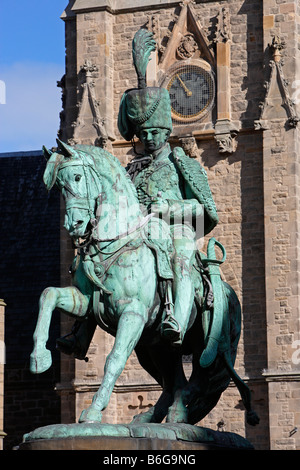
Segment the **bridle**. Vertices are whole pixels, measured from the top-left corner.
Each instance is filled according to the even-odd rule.
[[[140,232],[149,221],[153,214],[149,214],[126,232],[118,235],[113,238],[106,238],[104,239],[96,237],[91,238],[92,231],[96,227],[101,216],[101,208],[103,200],[102,188],[100,182],[101,177],[98,171],[91,164],[87,163],[82,158],[79,160],[72,160],[63,162],[60,166],[58,171],[70,166],[79,166],[83,168],[86,186],[86,196],[80,196],[74,192],[69,183],[61,180],[58,175],[57,179],[60,187],[69,193],[73,197],[68,197],[66,201],[66,210],[73,208],[75,208],[88,211],[90,219],[88,226],[90,225],[90,229],[80,238],[85,241],[79,242],[73,238],[73,242],[76,248],[84,248],[91,244],[92,241],[98,242],[109,242],[109,244],[113,242],[124,238],[125,242],[122,248],[126,246],[133,239],[136,232]],[[92,188],[91,188],[88,176],[88,172],[93,172],[95,177],[94,177],[97,187],[97,196],[92,196]],[[108,255],[111,255],[115,252],[108,253],[100,250],[98,246],[98,252]]]
[[[91,219],[95,217],[95,213],[96,205],[99,200],[101,193],[100,176],[97,170],[87,163],[86,164],[82,158],[81,160],[71,161],[67,161],[60,165],[59,171],[67,167],[72,166],[82,166],[86,185],[86,196],[80,196],[74,192],[70,185],[67,182],[63,181],[58,177],[58,181],[61,188],[66,190],[70,195],[71,193],[72,198],[68,197],[66,203],[67,209],[72,208],[77,208],[87,210]],[[96,177],[94,180],[98,186],[97,196],[93,198],[88,176],[88,172],[94,172]]]

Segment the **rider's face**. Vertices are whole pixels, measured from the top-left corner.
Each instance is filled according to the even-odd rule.
[[[151,153],[158,150],[164,145],[167,140],[169,135],[169,131],[167,129],[155,128],[151,128],[147,129],[143,129],[140,131],[138,136],[144,147],[145,151]]]

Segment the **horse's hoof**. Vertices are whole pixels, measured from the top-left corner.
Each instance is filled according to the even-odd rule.
[[[142,413],[139,414],[134,416],[131,422],[131,424],[138,424],[149,423],[153,422],[154,408],[154,407],[152,408],[146,412]]]
[[[256,412],[252,410],[247,412],[246,417],[247,423],[253,426],[259,424],[260,420],[260,419],[256,413]]]
[[[177,408],[175,405],[175,407],[170,407],[168,411],[168,414],[166,420],[167,423],[188,423],[188,412],[187,408],[179,406],[181,407]]]
[[[102,413],[100,412],[101,411],[94,408],[90,407],[85,410],[83,410],[79,419],[79,423],[86,423],[101,422],[102,418]]]
[[[34,351],[31,353],[30,358],[30,369],[31,373],[35,374],[39,374],[44,372],[48,370],[51,366],[52,365],[52,361],[51,352],[45,348],[42,353],[38,353]]]

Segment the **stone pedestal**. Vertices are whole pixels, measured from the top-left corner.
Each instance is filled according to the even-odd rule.
[[[24,436],[23,443],[19,445],[19,450],[91,450],[114,451],[188,451],[211,450],[253,450],[253,446],[244,438],[233,433],[214,431],[210,429],[186,424],[156,424],[150,423],[144,424],[115,425],[95,423],[83,423],[85,424],[53,425],[40,428]]]

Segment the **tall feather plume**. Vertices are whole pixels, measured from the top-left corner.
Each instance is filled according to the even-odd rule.
[[[147,85],[146,80],[146,71],[150,58],[151,52],[155,50],[156,46],[156,42],[153,38],[153,33],[146,29],[142,28],[135,35],[132,44],[132,49],[133,61],[136,71],[138,79],[138,89],[146,88]]]

